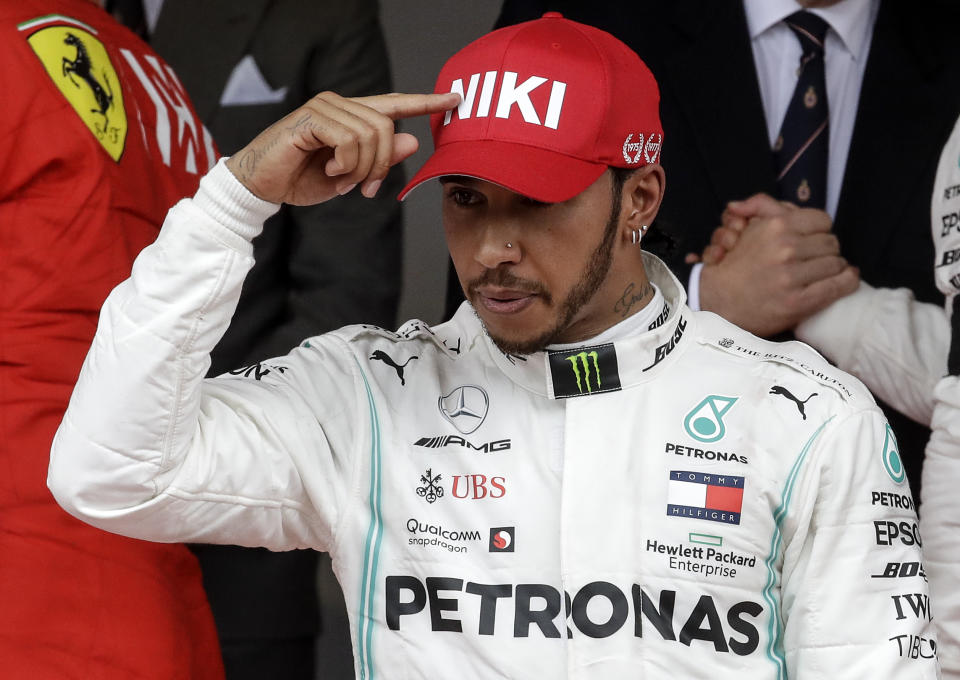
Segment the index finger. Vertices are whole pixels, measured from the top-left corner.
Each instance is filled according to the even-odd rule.
[[[369,107],[395,120],[442,112],[452,108],[460,103],[461,99],[460,94],[452,93],[417,94],[395,93],[353,98],[354,101]]]

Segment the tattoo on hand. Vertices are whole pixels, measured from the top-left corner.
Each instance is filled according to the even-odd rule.
[[[305,113],[290,126],[286,127],[289,132],[303,127],[307,125],[311,117],[311,113]]]
[[[243,176],[240,178],[243,180],[248,179],[250,175],[254,172],[260,156],[259,152],[253,148],[244,153],[239,160],[238,167]]]
[[[619,313],[621,318],[625,318],[630,314],[632,309],[639,303],[646,303],[653,297],[653,287],[648,283],[644,283],[640,290],[635,293],[636,283],[630,282],[625,289],[620,299],[618,299],[613,308],[614,312]]]

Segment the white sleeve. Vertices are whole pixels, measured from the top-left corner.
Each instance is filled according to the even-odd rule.
[[[327,431],[318,423],[339,421],[355,402],[353,367],[337,338],[327,338],[271,363],[274,370],[262,369],[252,378],[228,376],[204,381],[210,353],[230,322],[245,276],[253,262],[251,240],[278,206],[254,198],[220,162],[203,181],[195,197],[178,203],[168,215],[158,239],[137,257],[131,277],[112,291],[102,309],[98,329],[51,450],[48,485],[59,503],[74,516],[109,531],[148,540],[237,543],[278,549],[327,546],[335,529],[347,454],[350,447],[349,428]]]
[[[939,677],[928,587],[918,536],[917,518],[893,433],[878,409],[872,408],[825,424],[821,435],[801,450],[792,475],[797,475],[795,489],[788,480],[782,507],[787,517],[781,526],[785,543],[782,572],[784,647],[788,678],[875,678],[912,680]]]
[[[960,492],[960,375],[960,336],[960,319],[951,318],[952,336],[948,370],[952,374],[942,379],[935,387],[931,437],[926,448],[921,489],[921,526],[940,641],[939,653],[945,678],[960,680]],[[946,295],[946,316],[955,316],[954,302],[960,282],[960,119],[959,119],[940,157],[931,205],[932,233],[936,251],[934,274],[938,288]]]
[[[950,376],[938,383],[935,392],[936,403],[932,425],[933,431],[925,453],[921,490],[920,524],[924,543],[923,548],[928,570],[940,641],[939,654],[945,678],[960,679],[960,377]]]
[[[795,331],[797,338],[811,345],[843,370],[852,373],[866,384],[873,394],[917,422],[929,425],[933,407],[933,388],[946,372],[946,359],[950,336],[948,322],[942,308],[936,305],[917,302],[910,290],[903,288],[893,289],[875,288],[862,281],[857,291],[841,299],[799,324]]]

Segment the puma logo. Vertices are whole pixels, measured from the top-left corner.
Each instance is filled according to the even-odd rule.
[[[805,409],[804,404],[814,397],[819,395],[817,393],[813,393],[805,399],[801,401],[794,396],[790,391],[783,387],[776,385],[771,387],[769,393],[783,396],[795,403],[803,419],[806,420]]]
[[[376,360],[381,361],[390,366],[395,370],[401,382],[401,385],[405,385],[404,373],[404,369],[411,360],[418,359],[418,356],[411,356],[402,364],[397,364],[391,357],[381,350],[375,350],[370,357],[370,360]]]

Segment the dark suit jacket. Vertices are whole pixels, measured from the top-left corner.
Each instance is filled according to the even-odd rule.
[[[269,125],[317,93],[328,89],[349,97],[391,91],[388,61],[374,0],[305,3],[289,0],[202,1],[166,0],[151,43],[174,67],[223,154],[231,155]],[[398,168],[380,190],[378,201],[365,199],[357,191],[340,200],[305,208],[284,206],[254,243],[257,264],[247,278],[233,323],[213,354],[212,375],[286,353],[307,337],[359,321],[393,328],[400,286],[400,210],[395,198],[403,182]],[[249,53],[272,88],[288,87],[285,99],[278,103],[221,107],[220,98],[234,66]]]
[[[633,48],[653,71],[660,85],[664,137],[662,161],[667,176],[666,195],[656,224],[679,241],[674,252],[661,253],[684,282],[690,270],[681,262],[685,253],[703,251],[727,202],[761,192],[776,194],[775,173],[744,11],[740,0],[644,0],[584,3],[567,0],[506,0],[498,25],[533,19],[548,9],[611,32]],[[921,301],[943,303],[933,279],[933,246],[930,230],[930,199],[938,157],[960,111],[960,55],[950,39],[960,31],[960,10],[956,3],[937,0],[919,3],[902,0],[882,0],[875,26],[834,227],[844,256],[861,270],[862,279],[877,287],[909,287]],[[915,495],[919,487],[922,452],[930,431],[886,408],[908,465],[908,473]]]
[[[265,128],[317,93],[329,89],[347,97],[391,91],[389,66],[375,0],[350,0],[346,2],[301,2],[297,0],[201,0],[166,0],[150,44],[172,64],[223,154],[233,154]],[[211,374],[217,374],[286,353],[305,338],[355,322],[394,327],[400,282],[401,239],[400,208],[395,198],[404,181],[398,167],[384,183],[376,200],[364,199],[358,191],[323,205],[301,208],[284,206],[254,242],[255,265],[249,274],[229,330],[213,352]],[[196,546],[221,638],[228,641],[301,638],[312,657],[312,637],[319,629],[315,594],[316,554],[306,550],[283,554],[216,546]],[[220,106],[221,97],[232,71],[245,55],[251,55],[271,90],[287,89],[286,96],[278,103]],[[341,630],[348,671],[351,663],[348,633]],[[278,667],[273,667],[275,677],[294,677]]]

